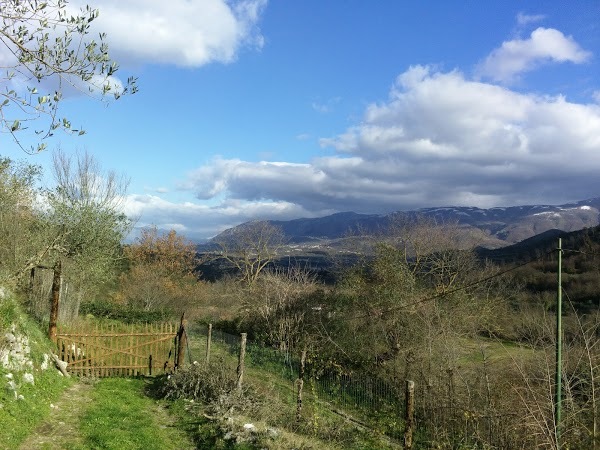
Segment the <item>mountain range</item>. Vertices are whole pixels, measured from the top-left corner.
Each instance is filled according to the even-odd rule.
[[[360,234],[369,234],[386,229],[393,217],[400,215],[408,217],[422,217],[432,219],[439,223],[456,223],[464,233],[464,237],[472,245],[490,249],[508,246],[551,230],[570,232],[600,224],[600,197],[561,205],[534,205],[490,208],[486,209],[474,207],[448,207],[426,208],[410,211],[376,215],[344,212],[318,218],[306,218],[283,221],[267,221],[271,224],[281,229],[290,248],[303,249],[318,249],[335,248],[340,243]],[[225,238],[230,239],[246,227],[247,223],[227,230],[213,238],[208,244],[219,242]]]

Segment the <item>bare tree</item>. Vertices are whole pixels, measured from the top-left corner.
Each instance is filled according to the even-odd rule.
[[[236,267],[240,273],[241,280],[249,285],[254,285],[261,273],[278,255],[284,243],[284,235],[282,230],[267,221],[253,221],[237,227],[225,235],[221,235],[217,242],[219,247],[218,256],[224,258]]]

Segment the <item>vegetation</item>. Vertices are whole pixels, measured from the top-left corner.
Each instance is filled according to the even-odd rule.
[[[129,379],[116,378],[112,379],[104,379],[97,383],[92,392],[89,405],[83,413],[81,420],[82,446],[71,448],[133,449],[182,449],[191,447],[189,442],[175,428],[156,423],[156,415],[151,411],[160,407],[144,394],[145,384],[142,379]]]
[[[215,256],[223,258],[233,265],[238,271],[240,280],[251,286],[255,283],[265,268],[273,262],[284,242],[284,236],[282,230],[266,221],[253,221],[233,229],[229,234],[221,235],[217,243],[219,250]]]
[[[543,251],[534,259],[498,266],[482,260],[472,251],[452,247],[452,226],[411,221],[394,227],[403,231],[399,234],[389,233],[373,244],[375,256],[350,268],[335,286],[322,286],[300,269],[264,271],[252,286],[239,285],[238,295],[239,317],[224,324],[233,332],[247,332],[268,347],[277,347],[295,359],[304,348],[309,352],[307,377],[339,379],[360,376],[388,380],[402,397],[404,379],[416,381],[418,437],[417,446],[446,448],[458,445],[511,448],[519,446],[557,448],[559,444],[553,416],[554,366],[554,301],[534,295],[523,289],[523,274],[534,269],[531,281],[552,277],[547,286],[556,292],[556,263]],[[563,350],[563,421],[561,425],[562,444],[577,448],[593,448],[597,438],[598,343],[595,333],[598,327],[598,315],[573,299],[570,291],[577,285],[576,272],[582,266],[597,272],[597,229],[585,231],[582,243],[567,239],[563,245],[575,256],[565,256],[564,297],[568,309],[564,319],[566,340]],[[392,436],[402,432],[403,421],[383,426]],[[591,286],[585,290],[597,302],[598,290]],[[535,275],[536,267],[545,267],[546,274]],[[554,239],[548,246],[551,252],[556,245]]]
[[[5,133],[9,133],[23,150],[34,153],[44,150],[48,145],[42,140],[51,136],[59,129],[69,133],[84,134],[84,130],[73,127],[69,118],[58,116],[59,106],[64,97],[65,90],[81,90],[87,95],[105,98],[109,95],[116,99],[128,93],[135,93],[137,89],[135,78],[129,78],[125,85],[115,78],[118,68],[117,62],[111,60],[105,40],[105,34],[101,33],[98,41],[89,38],[90,24],[99,16],[99,11],[87,6],[77,13],[69,8],[67,0],[34,1],[11,0],[3,2],[0,8],[0,42],[7,50],[0,82],[6,87],[0,94],[0,129]],[[35,135],[41,136],[42,142],[31,146],[25,144],[21,135],[33,124]]]
[[[36,187],[41,168],[3,158],[0,163],[0,202],[2,209],[0,216],[0,227],[5,233],[0,234],[0,282],[7,287],[18,288],[27,293],[27,301],[30,312],[42,320],[48,317],[48,300],[53,279],[62,280],[62,320],[77,316],[82,299],[110,284],[120,272],[123,260],[121,242],[130,229],[131,222],[119,211],[119,201],[126,191],[126,182],[113,172],[103,172],[94,158],[87,154],[78,154],[74,159],[59,151],[55,153],[53,171],[58,185],[52,190],[43,190]]]
[[[135,242],[124,249],[124,254],[128,264],[128,269],[121,274],[119,291],[114,295],[117,302],[132,309],[168,313],[179,315],[187,309],[190,303],[200,295],[202,285],[194,274],[194,270],[196,266],[196,253],[194,244],[186,240],[173,230],[163,235],[158,232],[157,227],[142,229],[140,235]]]
[[[3,388],[0,394],[0,429],[0,448],[16,448],[34,428],[52,412],[50,406],[71,383],[71,380],[65,378],[56,370],[52,368],[44,369],[44,362],[52,351],[52,345],[42,333],[36,323],[23,312],[16,298],[3,289],[0,298],[0,359],[0,378],[3,382]],[[29,352],[23,354],[23,366],[10,356],[9,336],[14,336],[21,344],[26,342]],[[33,383],[25,382],[25,372],[33,375]],[[10,388],[10,382],[14,382],[15,390]]]

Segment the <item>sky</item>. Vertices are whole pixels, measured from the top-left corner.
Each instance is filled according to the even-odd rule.
[[[155,225],[164,230],[174,229],[195,242],[212,237],[227,228],[254,219],[284,220],[350,211],[376,214],[438,206],[492,207],[531,204],[559,204],[600,196],[600,0],[489,1],[303,0],[91,0],[87,3],[101,11],[93,32],[106,31],[111,55],[121,65],[116,77],[138,76],[139,93],[107,104],[76,94],[63,101],[61,113],[86,130],[85,136],[55,135],[44,153],[28,157],[5,135],[0,136],[0,155],[48,166],[54,148],[70,154],[87,150],[107,169],[113,169],[131,178],[123,209],[141,227]],[[70,8],[84,3],[71,0]]]

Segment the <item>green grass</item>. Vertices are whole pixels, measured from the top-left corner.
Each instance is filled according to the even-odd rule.
[[[9,370],[0,366],[0,449],[15,449],[51,412],[50,404],[56,401],[64,390],[72,384],[72,380],[62,377],[52,365],[46,370],[41,370],[40,366],[43,360],[43,355],[53,351],[53,345],[36,323],[23,312],[15,297],[10,296],[0,301],[0,346],[4,335],[8,332],[27,337],[31,351],[29,355],[33,364],[33,368],[23,368],[19,370]],[[8,374],[12,374],[14,380],[17,385],[17,393],[23,396],[23,400],[15,400],[13,394],[5,389]],[[34,375],[35,384],[28,384],[23,382],[23,375],[26,371]]]
[[[71,380],[58,375],[56,369],[49,369],[45,371],[34,371],[35,385],[24,384],[18,389],[18,393],[24,396],[24,400],[15,400],[8,398],[6,391],[2,391],[0,414],[0,448],[5,449],[16,448],[51,412],[50,404],[56,400],[64,390],[71,384]],[[0,378],[4,384],[7,371],[2,369],[0,373]],[[12,372],[16,377],[20,376],[14,372]]]
[[[81,418],[81,432],[83,440],[83,446],[79,449],[112,449],[147,450],[180,449],[189,448],[190,444],[180,432],[172,426],[165,423],[159,423],[155,412],[157,408],[156,402],[144,394],[146,382],[142,379],[107,378],[99,381],[92,393],[92,402]]]

